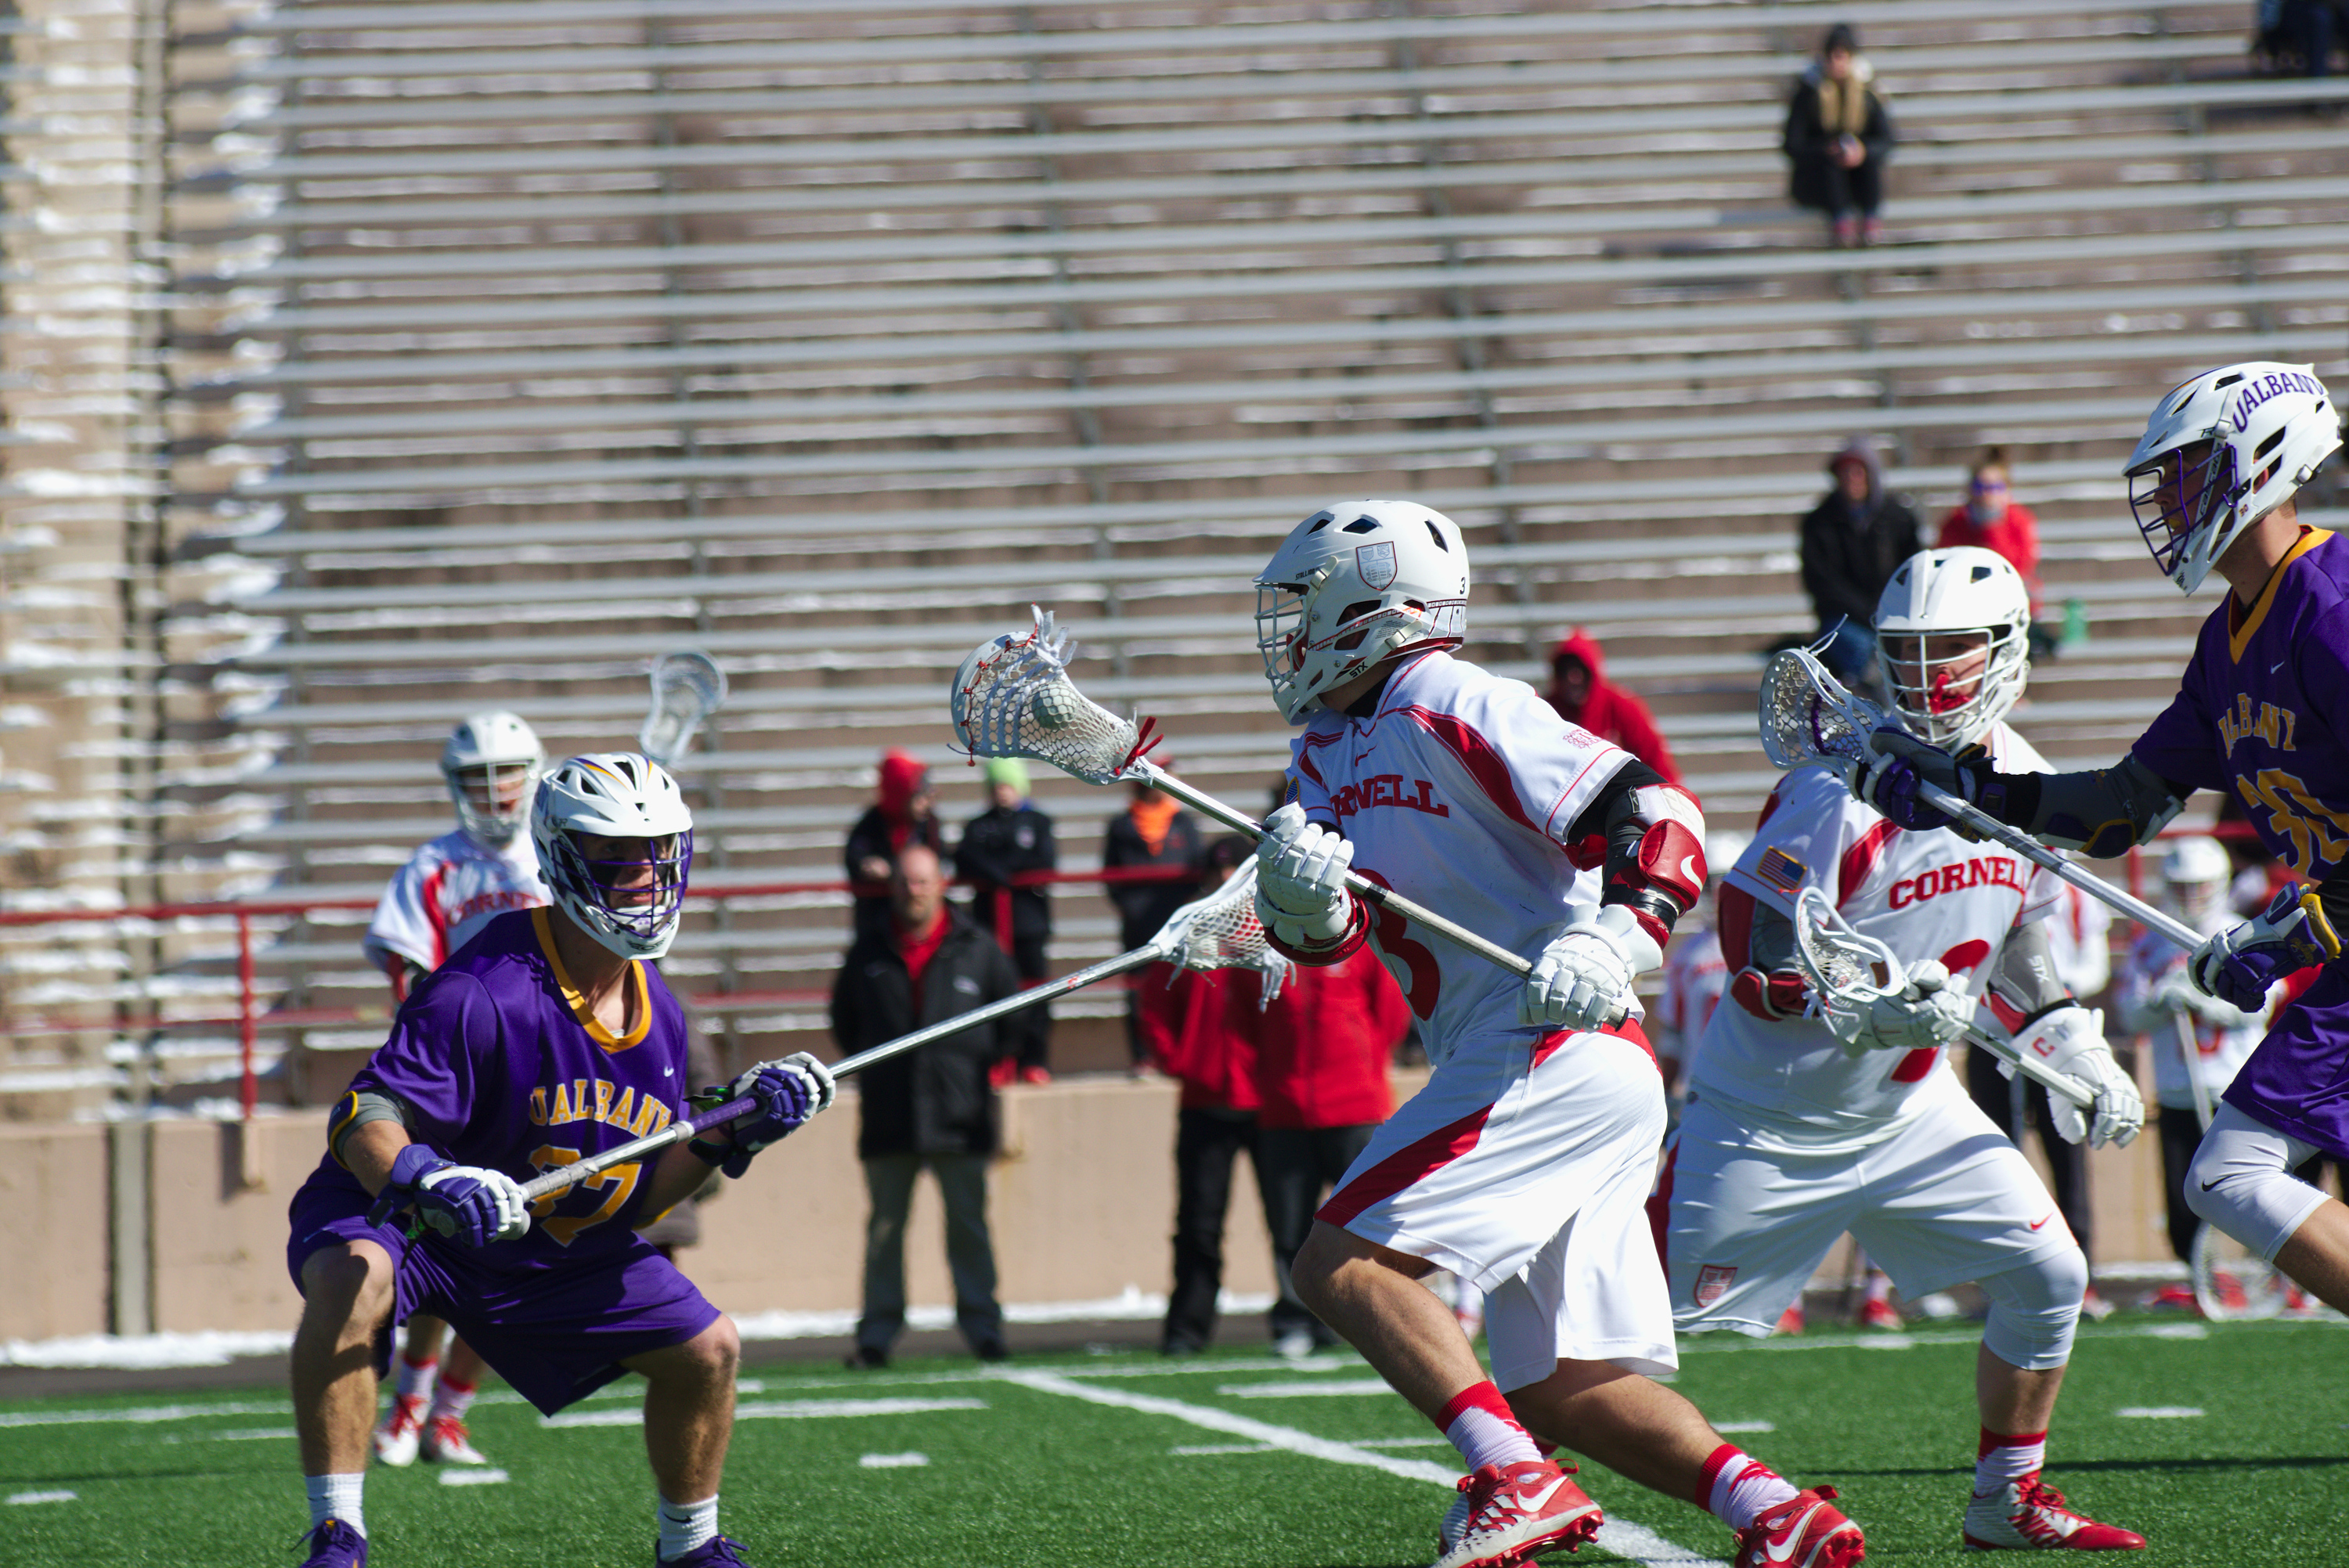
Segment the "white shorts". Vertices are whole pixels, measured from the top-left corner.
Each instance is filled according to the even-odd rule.
[[[1444,1266],[1485,1295],[1485,1328],[1495,1382],[1504,1391],[1543,1380],[1561,1359],[1607,1361],[1642,1374],[1677,1367],[1669,1300],[1644,1206],[1666,1118],[1661,1077],[1645,1046],[1610,1034],[1584,1034],[1464,1043],[1436,1069],[1428,1083],[1378,1130],[1318,1214],[1368,1242]]]
[[[1683,1333],[1725,1328],[1767,1336],[1847,1230],[1909,1298],[1998,1274],[2077,1244],[2044,1183],[2020,1150],[1968,1099],[1951,1074],[1940,1074],[1947,1086],[1913,1122],[1890,1138],[1856,1152],[1799,1156],[1754,1149],[1740,1124],[1702,1100],[1687,1104],[1660,1187],[1671,1204],[1666,1253],[1675,1325]]]

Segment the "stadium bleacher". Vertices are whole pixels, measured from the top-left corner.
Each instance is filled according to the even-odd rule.
[[[1445,508],[1468,530],[1479,579],[1470,655],[1526,676],[1565,626],[1588,624],[1657,713],[1712,811],[1750,814],[1770,782],[1749,718],[1759,652],[1810,623],[1794,571],[1793,522],[1824,488],[1823,458],[1856,430],[1875,435],[1930,525],[1982,443],[2003,444],[2044,530],[2049,603],[2081,603],[2092,638],[2044,667],[2023,724],[2058,761],[2104,758],[2158,707],[2199,612],[2147,569],[2112,476],[2153,392],[2210,361],[2264,355],[2342,372],[2349,307],[2349,148],[2310,108],[2349,101],[2349,84],[2251,80],[2241,6],[2131,0],[1319,12],[1257,5],[892,1],[852,11],[795,0],[423,2],[194,13],[176,106],[169,604],[158,625],[174,686],[159,797],[176,891],[329,898],[365,894],[447,816],[431,757],[457,715],[510,705],[561,748],[617,746],[636,731],[649,657],[690,644],[726,662],[736,696],[682,775],[699,798],[703,886],[828,878],[884,744],[931,759],[956,825],[978,803],[946,748],[944,680],[967,648],[1045,602],[1077,627],[1089,692],[1160,716],[1185,774],[1238,803],[1257,802],[1287,745],[1257,670],[1247,579],[1293,521],[1330,493],[1405,493]],[[1881,248],[1837,253],[1785,200],[1777,141],[1786,87],[1821,31],[1857,23],[1901,130]],[[816,989],[845,938],[836,900],[789,894],[689,927],[673,967],[690,988]],[[155,979],[88,962],[7,994],[16,1009],[149,996],[214,1013],[232,977],[218,926],[182,934]],[[262,974],[308,1006],[379,999],[347,917],[270,924]],[[1087,866],[1112,794],[1044,779],[1073,867]],[[1109,952],[1104,905],[1085,890],[1061,897],[1061,957]],[[173,1058],[176,1078],[218,1074],[218,1041]],[[736,1026],[808,1024],[786,1008]]]

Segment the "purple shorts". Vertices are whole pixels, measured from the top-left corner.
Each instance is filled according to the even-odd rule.
[[[2343,1159],[2349,1159],[2349,966],[2337,963],[2327,965],[2309,990],[2275,1017],[2263,1039],[2225,1092],[2224,1100],[2266,1126]]]
[[[631,1237],[626,1245],[555,1265],[511,1270],[482,1268],[472,1253],[429,1234],[411,1241],[398,1226],[367,1224],[368,1196],[355,1181],[332,1180],[321,1171],[305,1183],[291,1204],[287,1265],[298,1290],[305,1262],[321,1248],[365,1239],[385,1247],[395,1265],[395,1305],[374,1349],[378,1375],[389,1371],[390,1326],[419,1310],[445,1319],[514,1388],[543,1414],[552,1415],[624,1374],[624,1359],[694,1339],[721,1315],[687,1278],[649,1244]]]

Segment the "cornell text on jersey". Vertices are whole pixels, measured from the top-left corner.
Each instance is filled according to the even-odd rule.
[[[1424,812],[1436,817],[1450,817],[1450,806],[1432,799],[1433,781],[1424,779],[1406,780],[1402,774],[1382,774],[1344,785],[1330,795],[1331,808],[1340,820],[1376,808],[1399,807]]]

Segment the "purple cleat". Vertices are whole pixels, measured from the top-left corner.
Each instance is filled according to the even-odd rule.
[[[309,1554],[301,1568],[364,1568],[367,1553],[367,1539],[358,1531],[344,1521],[329,1517],[314,1528],[304,1540]]]
[[[721,1534],[678,1558],[661,1558],[656,1553],[656,1568],[748,1568],[738,1544]]]

